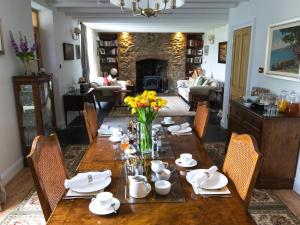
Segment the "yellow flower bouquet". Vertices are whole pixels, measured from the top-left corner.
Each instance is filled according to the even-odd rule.
[[[167,102],[166,100],[158,96],[155,91],[144,91],[142,94],[134,97],[129,96],[124,99],[124,103],[128,105],[131,110],[131,113],[136,115],[137,119],[140,124],[140,151],[145,152],[151,151],[152,147],[152,132],[151,132],[153,120],[157,117],[159,109],[166,106]]]

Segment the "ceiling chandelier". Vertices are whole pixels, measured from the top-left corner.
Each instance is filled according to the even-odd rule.
[[[131,10],[133,15],[136,16],[155,17],[159,14],[167,14],[169,13],[171,9],[175,9],[181,7],[184,3],[185,0],[110,0],[111,3],[116,6],[121,7],[122,12],[128,12],[128,9]]]

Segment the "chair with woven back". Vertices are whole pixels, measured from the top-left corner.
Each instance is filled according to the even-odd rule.
[[[87,103],[84,103],[84,110],[83,112],[85,120],[87,130],[90,143],[91,143],[97,138],[98,134],[98,130],[100,127],[97,117],[96,109],[95,108],[93,104],[89,103],[85,102]]]
[[[44,216],[47,221],[55,207],[63,196],[65,192],[64,182],[68,177],[66,168],[64,162],[63,157],[59,143],[56,135],[54,134],[47,136],[37,136],[34,140],[32,146],[31,151],[27,157],[28,163],[30,167],[37,192],[41,205]]]
[[[203,140],[205,136],[209,118],[210,112],[207,101],[203,101],[205,102],[199,102],[197,108],[194,120],[194,129],[200,139]]]
[[[251,135],[245,134],[240,135],[233,133],[231,137],[230,141],[224,162],[223,167],[223,171],[225,175],[229,178],[234,185],[239,195],[243,201],[246,208],[248,208],[252,192],[258,175],[261,164],[261,154],[258,150],[257,144],[255,139]]]

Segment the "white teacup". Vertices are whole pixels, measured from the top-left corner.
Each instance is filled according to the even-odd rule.
[[[167,169],[165,169],[158,171],[156,174],[156,178],[159,180],[167,180],[169,179],[171,175],[171,171]]]
[[[113,198],[113,194],[109,192],[102,192],[98,194],[97,193],[96,199],[99,203],[101,208],[104,209],[106,209],[110,207],[112,203]]]
[[[182,162],[182,163],[186,164],[190,164],[192,161],[192,154],[188,153],[184,153],[180,154],[180,159]]]
[[[172,123],[172,118],[170,117],[164,117],[164,121],[167,125],[168,124]]]

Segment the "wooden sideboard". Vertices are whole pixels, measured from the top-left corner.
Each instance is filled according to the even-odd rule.
[[[260,150],[263,155],[263,161],[257,181],[256,187],[261,188],[269,188],[273,189],[282,188],[293,188],[294,180],[297,166],[300,143],[300,116],[287,116],[289,115],[279,113],[272,116],[265,116],[257,111],[246,107],[240,103],[235,101],[230,101],[229,126],[229,132],[245,133],[253,135],[257,141]]]

